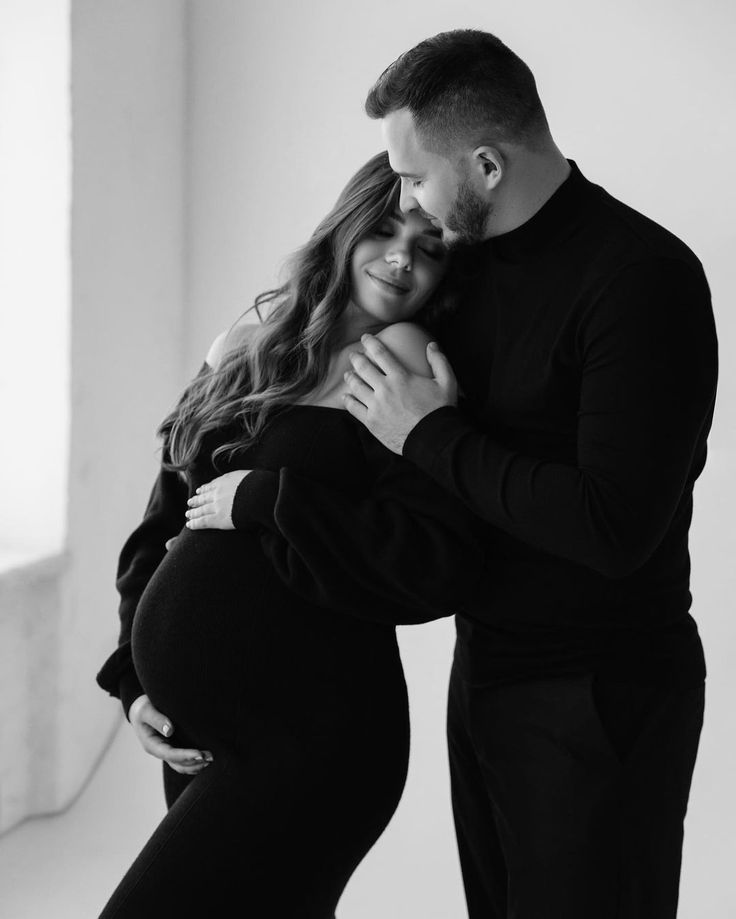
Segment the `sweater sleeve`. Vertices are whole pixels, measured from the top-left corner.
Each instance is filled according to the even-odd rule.
[[[702,272],[674,259],[654,259],[627,268],[609,285],[582,318],[579,329],[581,370],[576,462],[567,464],[521,453],[497,443],[492,430],[478,428],[447,406],[426,416],[410,433],[403,454],[482,518],[529,545],[593,569],[610,578],[627,576],[645,563],[662,540],[684,492],[700,471],[714,405],[717,370],[717,343],[707,283]]]
[[[127,539],[120,553],[117,570],[116,587],[120,596],[119,612],[120,626],[118,646],[102,667],[97,676],[97,684],[112,695],[121,699],[126,715],[134,699],[144,692],[136,675],[131,655],[130,639],[137,605],[150,579],[166,554],[165,542],[180,532],[186,521],[188,490],[186,485],[177,474],[161,468],[154,483],[142,521]]]
[[[255,470],[243,479],[236,493],[232,515],[236,529],[259,528],[263,548],[281,579],[299,595],[318,605],[371,620],[395,625],[425,622],[458,612],[480,578],[484,556],[475,535],[472,515],[455,499],[414,466],[386,449],[363,431],[369,480],[361,494],[346,493],[282,467],[278,472]]]
[[[142,521],[127,539],[120,553],[117,568],[116,587],[120,597],[119,612],[120,626],[118,647],[102,666],[96,678],[99,686],[113,696],[121,699],[126,716],[133,701],[144,692],[136,675],[131,653],[130,640],[137,605],[150,579],[166,554],[165,542],[180,532],[186,521],[188,489],[185,483],[176,473],[165,470],[162,465],[151,491]],[[206,363],[200,368],[199,375],[209,370]],[[168,458],[166,447],[163,448],[163,461]]]

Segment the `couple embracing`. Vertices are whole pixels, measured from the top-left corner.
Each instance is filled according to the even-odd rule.
[[[702,722],[705,670],[702,647],[690,609],[688,537],[694,481],[703,469],[715,395],[717,347],[708,287],[700,262],[680,240],[587,180],[555,145],[530,69],[493,34],[461,29],[430,38],[396,59],[370,90],[365,111],[380,121],[387,150],[360,168],[293,262],[286,284],[255,299],[260,325],[239,321],[215,340],[199,373],[161,426],[162,464],[143,520],[124,545],[119,562],[121,641],[98,675],[100,686],[120,698],[143,747],[163,760],[167,814],[106,905],[101,917],[226,916],[331,919],[350,876],[388,824],[402,794],[408,762],[410,720],[394,626],[456,615],[457,641],[449,691],[447,728],[455,828],[470,919],[671,919],[676,913],[684,817]]]

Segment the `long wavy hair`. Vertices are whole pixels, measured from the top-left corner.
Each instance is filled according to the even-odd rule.
[[[307,243],[292,256],[284,285],[260,294],[244,315],[254,309],[261,322],[253,334],[225,353],[217,368],[205,367],[186,389],[175,409],[163,421],[157,433],[164,439],[164,466],[191,482],[191,470],[207,433],[236,424],[238,438],[215,448],[210,456],[216,469],[218,456],[231,455],[257,441],[273,412],[303,399],[326,379],[332,354],[341,346],[341,319],[351,295],[350,264],[356,245],[398,209],[400,182],[390,168],[387,154],[383,152],[371,158],[348,182],[331,211],[320,223]],[[440,317],[455,306],[452,259],[446,274],[431,297],[413,319],[431,331]]]

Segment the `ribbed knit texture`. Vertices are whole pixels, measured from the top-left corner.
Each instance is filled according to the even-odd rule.
[[[704,674],[702,652],[690,610],[688,537],[694,481],[703,469],[716,388],[717,346],[708,286],[699,261],[682,241],[588,182],[573,163],[571,175],[534,217],[517,229],[478,247],[477,274],[464,293],[464,304],[439,337],[468,399],[460,409],[442,408],[423,419],[410,434],[403,453],[487,523],[485,539],[493,563],[460,623],[459,655],[469,678],[482,682],[594,669],[644,680],[700,682]]]

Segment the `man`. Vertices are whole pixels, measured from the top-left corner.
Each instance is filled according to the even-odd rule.
[[[411,374],[374,337],[364,337],[364,355],[353,355],[345,406],[389,448],[409,459],[470,506],[484,526],[491,561],[476,597],[457,619],[458,637],[449,695],[448,730],[455,823],[470,919],[513,916],[517,919],[663,919],[676,915],[683,823],[702,721],[705,668],[701,643],[690,610],[688,537],[693,484],[704,465],[715,396],[717,348],[708,287],[699,261],[680,240],[587,181],[555,145],[529,68],[492,34],[464,29],[436,35],[404,54],[384,72],[366,98],[368,116],[381,120],[392,167],[402,177],[401,209],[429,215],[450,246],[476,246],[477,274],[441,339],[445,353],[428,346],[434,381]],[[457,381],[467,399],[456,406]]]

